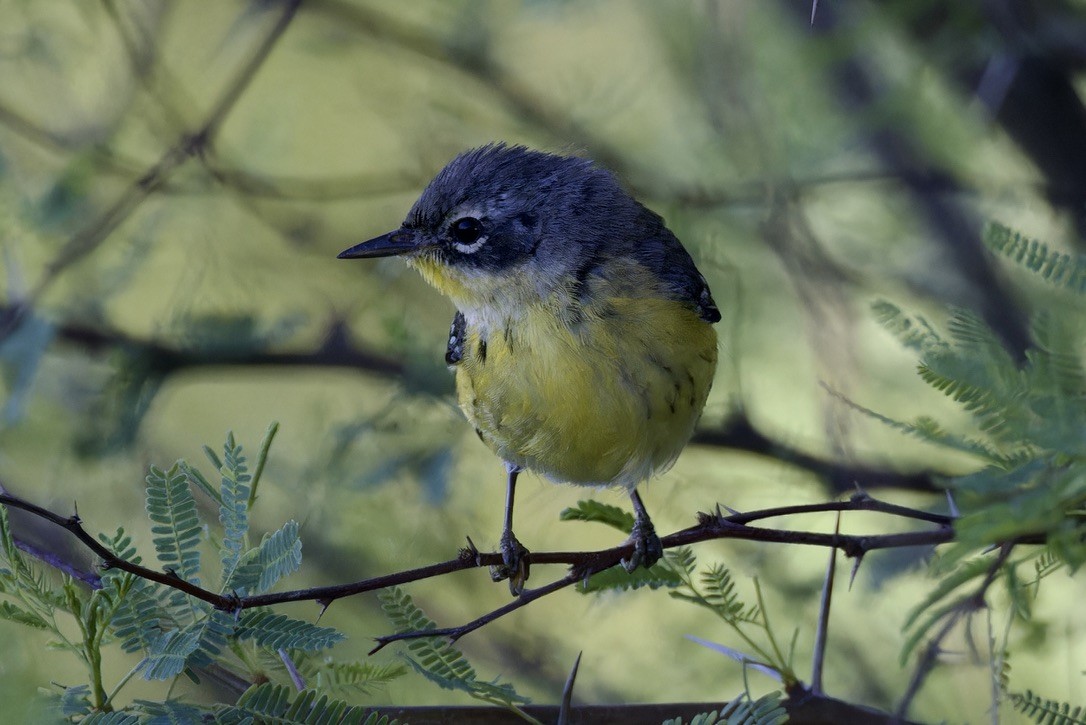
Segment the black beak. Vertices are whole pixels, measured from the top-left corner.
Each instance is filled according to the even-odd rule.
[[[419,246],[417,237],[410,231],[401,228],[361,243],[343,251],[337,255],[338,259],[374,258],[401,255],[417,250]]]

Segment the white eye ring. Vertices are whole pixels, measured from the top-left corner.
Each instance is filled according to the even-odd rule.
[[[476,252],[484,245],[488,238],[485,234],[470,244],[465,244],[457,242],[453,243],[454,248],[459,252],[463,254],[471,254]]]

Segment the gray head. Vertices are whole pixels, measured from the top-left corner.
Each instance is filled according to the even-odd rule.
[[[421,195],[398,230],[350,248],[338,256],[345,258],[402,255],[441,291],[451,296],[459,306],[489,305],[534,291],[542,296],[569,280],[581,280],[593,273],[608,256],[628,256],[651,268],[670,287],[669,277],[700,277],[687,254],[659,217],[625,193],[611,173],[582,158],[548,154],[523,147],[494,144],[462,153],[437,174]]]

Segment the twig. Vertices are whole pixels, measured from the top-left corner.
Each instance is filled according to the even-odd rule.
[[[499,565],[503,562],[500,553],[481,553],[472,545],[460,551],[456,559],[351,583],[250,596],[225,595],[208,590],[182,579],[172,572],[159,572],[116,556],[87,532],[78,516],[63,516],[9,494],[1,493],[0,503],[29,512],[67,530],[101,559],[103,567],[119,569],[188,594],[221,610],[232,611],[295,601],[314,601],[326,608],[336,599],[469,569]],[[879,535],[856,535],[756,528],[732,520],[752,520],[796,512],[871,510],[915,519],[924,513],[875,501],[863,494],[850,501],[798,507],[785,507],[729,516],[699,514],[699,524],[661,538],[664,550],[714,539],[735,539],[821,546],[840,550],[850,557],[860,557],[873,550],[911,546],[931,546],[953,541],[953,531],[948,522],[930,530]],[[614,566],[632,554],[632,543],[607,549],[587,552],[536,552],[527,556],[531,564],[567,564],[572,568],[566,576],[542,587],[525,591],[517,600],[458,627],[397,634],[378,639],[378,649],[393,641],[430,636],[446,636],[457,639],[531,602]],[[1039,535],[1018,538],[1015,543],[1043,543],[1045,536]]]
[[[598,569],[588,568],[587,573],[572,572],[566,576],[542,587],[524,590],[516,599],[509,603],[460,626],[452,627],[410,631],[375,637],[377,644],[369,653],[371,655],[379,651],[389,644],[398,641],[431,637],[446,637],[454,641],[484,626],[545,596],[575,584],[588,576],[620,563],[616,559],[607,566]]]
[[[836,567],[837,549],[832,549],[829,557],[821,595],[818,620],[814,640],[811,682],[811,692],[819,695],[823,694],[823,668],[827,644],[828,624]],[[838,511],[835,526],[835,533],[839,533],[840,527],[841,515]]]
[[[924,682],[933,669],[941,651],[942,642],[963,617],[986,606],[986,594],[1017,542],[1007,542],[1000,546],[998,555],[993,562],[975,593],[947,614],[947,618],[943,625],[928,643],[920,657],[915,671],[895,713],[899,718],[904,718],[912,701],[918,693]]]

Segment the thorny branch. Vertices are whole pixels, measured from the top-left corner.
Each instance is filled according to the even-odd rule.
[[[914,546],[932,546],[949,542],[954,537],[950,518],[881,502],[861,493],[846,501],[787,507],[727,515],[701,513],[697,525],[673,533],[660,539],[665,550],[709,540],[735,539],[819,546],[838,549],[850,557],[860,557],[873,550]],[[473,545],[461,550],[456,558],[426,566],[344,584],[241,597],[212,591],[184,580],[173,573],[154,570],[116,556],[85,529],[79,517],[59,514],[8,493],[0,493],[0,504],[23,510],[65,529],[100,558],[102,567],[119,569],[183,592],[223,610],[233,611],[294,601],[314,601],[325,607],[340,598],[469,569],[501,565],[501,554],[480,552]],[[515,601],[463,626],[449,631],[449,636],[460,637],[541,597],[567,587],[614,566],[633,552],[631,543],[603,550],[572,552],[534,552],[528,555],[529,564],[564,564],[571,568],[566,576],[542,587],[526,591]],[[934,528],[893,534],[859,535],[754,527],[750,522],[785,515],[847,511],[871,511],[933,523]],[[47,558],[45,563],[56,567],[54,558]],[[1037,537],[1037,542],[1018,539],[1022,543],[1038,543],[1043,537]],[[433,636],[431,632],[417,636]]]

